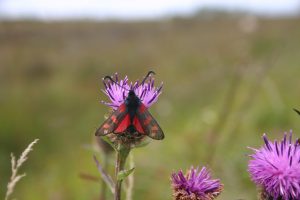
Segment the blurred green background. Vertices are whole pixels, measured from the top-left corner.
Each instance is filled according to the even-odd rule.
[[[300,18],[295,17],[275,18],[264,18],[240,14],[217,13],[213,15],[197,15],[187,18],[178,17],[154,21],[119,22],[115,21],[100,22],[86,21],[68,22],[0,21],[0,98],[0,197],[4,196],[11,172],[10,165],[10,153],[20,154],[25,147],[36,138],[40,139],[21,170],[28,175],[19,182],[12,197],[22,200],[66,200],[99,199],[100,184],[84,180],[79,177],[81,172],[99,176],[92,157],[94,152],[83,147],[94,143],[94,131],[102,122],[108,108],[99,101],[107,99],[101,91],[103,86],[100,78],[118,72],[123,78],[126,74],[133,81],[142,77],[150,70],[154,70],[157,85],[164,81],[163,92],[158,102],[149,109],[164,130],[166,136],[163,141],[153,141],[146,147],[132,150],[136,167],[135,174],[134,199],[153,200],[162,200],[171,199],[170,173],[193,166],[208,166],[212,171],[213,177],[220,178],[225,185],[225,189],[219,199],[247,199],[251,200],[256,198],[256,187],[250,180],[247,170],[248,155],[251,151],[246,146],[259,147],[262,143],[261,136],[265,131],[271,139],[280,138],[283,131],[294,130],[295,137],[299,137],[300,127],[300,119],[291,108],[300,108]],[[102,154],[97,154],[99,159],[103,158]],[[115,159],[111,158],[111,168]]]

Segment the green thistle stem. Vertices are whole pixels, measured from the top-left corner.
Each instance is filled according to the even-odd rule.
[[[121,200],[121,193],[122,181],[124,180],[118,180],[118,174],[123,170],[124,170],[125,165],[127,157],[128,157],[130,151],[130,147],[126,147],[122,145],[120,145],[117,152],[117,157],[115,169],[115,173],[117,180],[116,179],[115,190],[115,196],[114,200]]]

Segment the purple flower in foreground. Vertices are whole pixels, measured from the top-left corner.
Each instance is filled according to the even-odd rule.
[[[157,101],[158,97],[161,93],[162,85],[158,87],[154,87],[154,79],[150,77],[148,81],[146,81],[143,83],[139,83],[139,81],[137,81],[133,83],[131,81],[129,84],[127,76],[122,80],[119,81],[119,79],[117,73],[115,73],[114,77],[115,81],[119,84],[117,84],[113,82],[103,82],[105,87],[103,91],[109,98],[111,102],[110,103],[102,101],[102,103],[111,107],[116,110],[125,100],[128,94],[128,90],[132,88],[137,96],[138,96],[144,105],[148,108],[154,103]]]
[[[300,153],[299,142],[298,138],[294,144],[292,142],[292,133],[291,131],[288,140],[286,132],[282,141],[278,142],[276,140],[272,142],[268,140],[264,133],[263,137],[265,145],[259,149],[253,149],[254,154],[250,155],[251,159],[249,162],[248,169],[250,173],[252,180],[258,185],[262,187],[263,191],[262,197],[264,195],[266,199],[295,200],[300,200]]]
[[[181,169],[177,174],[173,173],[171,178],[173,187],[174,193],[173,195],[175,200],[212,200],[220,194],[223,188],[223,186],[220,182],[219,180],[212,180],[209,172],[204,166],[199,172],[199,168],[195,169],[192,166],[187,172],[185,176],[182,171]]]

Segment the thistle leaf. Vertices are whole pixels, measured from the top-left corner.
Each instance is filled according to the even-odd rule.
[[[134,168],[127,170],[123,170],[118,173],[117,178],[118,181],[122,181],[123,180],[133,172],[135,168]]]
[[[107,142],[115,151],[118,151],[117,146],[111,142],[107,136],[103,137],[102,136],[103,141]]]

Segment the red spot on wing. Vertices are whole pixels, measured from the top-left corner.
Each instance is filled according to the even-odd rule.
[[[107,123],[102,126],[104,129],[107,129],[111,126]]]
[[[141,133],[145,133],[139,120],[135,115],[133,122],[133,124],[135,128],[137,131],[137,132]]]
[[[154,126],[150,129],[154,132],[158,131],[159,129],[156,125]]]
[[[130,117],[128,113],[125,117],[117,127],[114,131],[114,133],[119,133],[123,132],[127,129],[130,124]]]
[[[124,103],[120,105],[118,109],[120,112],[125,112],[126,110],[126,105]]]
[[[117,124],[118,122],[117,118],[114,114],[113,116],[112,114],[111,119],[113,122],[113,123]]]
[[[146,107],[142,102],[141,105],[139,107],[139,111],[140,113],[144,113],[147,108]]]
[[[151,116],[147,116],[145,120],[144,119],[143,123],[145,126],[149,125],[152,120],[152,117]]]

